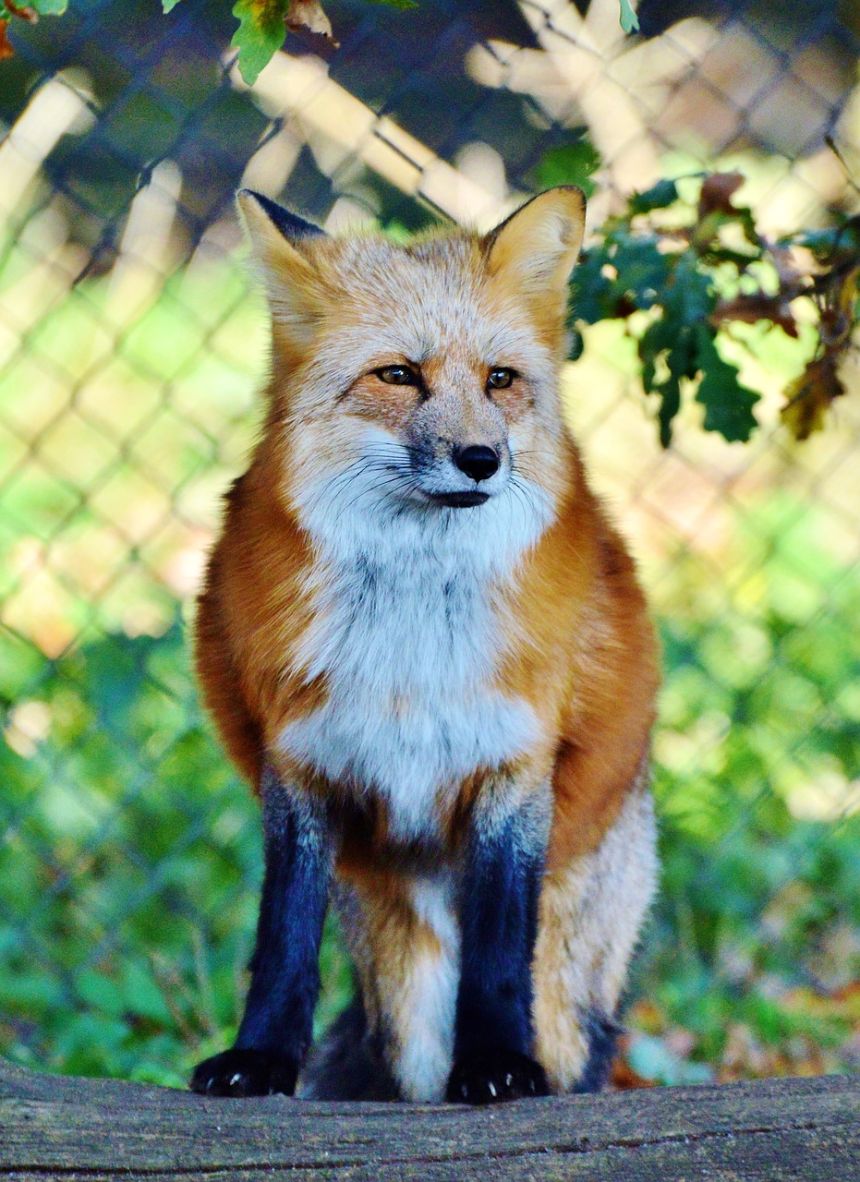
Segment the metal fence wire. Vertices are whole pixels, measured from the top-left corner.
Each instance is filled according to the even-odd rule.
[[[620,31],[617,0],[434,0],[404,12],[359,0],[327,4],[340,47],[293,34],[252,88],[241,82],[230,49],[230,4],[184,0],[166,17],[148,0],[96,0],[10,32],[16,56],[0,63],[0,687],[0,1052],[36,1067],[181,1083],[195,1058],[226,1045],[242,995],[261,869],[257,807],[220,752],[197,701],[185,628],[227,484],[241,470],[260,417],[255,391],[265,368],[266,315],[247,271],[232,197],[247,184],[334,228],[374,219],[400,233],[441,217],[487,224],[546,181],[546,155],[586,134],[601,160],[589,224],[598,227],[624,196],[666,177],[737,168],[762,226],[774,233],[826,224],[834,211],[857,211],[860,170],[860,15],[852,3],[641,0],[639,35]],[[675,1081],[856,1068],[860,1059],[860,576],[860,412],[849,395],[819,435],[798,446],[778,423],[780,391],[805,360],[804,346],[773,328],[755,356],[763,425],[748,445],[704,434],[694,404],[682,413],[672,448],[663,452],[622,326],[608,321],[586,330],[584,353],[566,378],[567,409],[597,485],[630,539],[662,631],[667,674],[654,750],[665,878],[632,985],[625,1076]],[[349,992],[349,971],[332,932],[326,936],[321,1024]],[[857,384],[856,361],[847,359],[844,384]]]

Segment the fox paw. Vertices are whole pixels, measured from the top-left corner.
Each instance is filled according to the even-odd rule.
[[[447,1086],[446,1097],[451,1102],[479,1105],[502,1102],[522,1098],[549,1095],[549,1088],[543,1068],[531,1058],[517,1052],[505,1050],[472,1054],[454,1064]]]
[[[250,1049],[232,1048],[203,1061],[195,1068],[190,1081],[190,1087],[194,1092],[211,1096],[247,1097],[280,1093],[291,1096],[295,1089],[299,1066],[292,1060],[275,1055],[269,1052]]]

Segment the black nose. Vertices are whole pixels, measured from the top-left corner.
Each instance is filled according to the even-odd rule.
[[[468,476],[477,481],[485,480],[495,474],[500,465],[498,453],[490,447],[481,445],[474,445],[455,449],[453,458],[457,466]]]

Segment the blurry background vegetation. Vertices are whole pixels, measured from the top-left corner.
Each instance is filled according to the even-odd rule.
[[[340,47],[294,35],[249,89],[226,52],[233,29],[227,5],[187,0],[165,17],[148,0],[97,0],[9,32],[16,56],[0,63],[0,837],[0,1053],[34,1067],[182,1084],[192,1063],[231,1039],[242,998],[261,871],[257,807],[216,746],[191,677],[186,629],[225,486],[242,467],[260,415],[255,391],[265,367],[265,312],[245,270],[231,194],[250,184],[336,228],[372,219],[398,234],[445,216],[488,225],[539,185],[590,178],[592,235],[660,179],[683,177],[676,224],[692,219],[701,172],[741,172],[746,182],[736,195],[766,237],[839,226],[860,209],[859,19],[854,4],[803,0],[790,4],[643,0],[639,36],[621,33],[617,1],[426,0],[408,13],[350,0],[326,4]],[[856,356],[839,357],[840,397],[817,435],[797,444],[779,418],[786,391],[814,357],[814,316],[801,299],[790,306],[796,337],[769,322],[730,324],[719,346],[756,393],[759,427],[745,444],[706,432],[687,377],[670,450],[660,449],[654,420],[661,398],[643,395],[638,340],[651,321],[640,307],[579,317],[583,354],[566,375],[565,404],[600,490],[633,544],[662,632],[667,672],[655,749],[664,880],[633,983],[622,1083],[857,1069],[860,1064],[860,407]],[[323,1025],[349,995],[349,971],[331,931],[324,945]],[[764,268],[756,281],[774,295],[774,273]]]

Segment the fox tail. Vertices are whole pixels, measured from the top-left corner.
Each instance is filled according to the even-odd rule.
[[[400,1099],[399,1091],[381,1052],[381,1042],[369,1029],[362,999],[359,994],[339,1015],[314,1047],[302,1072],[298,1093],[302,1099],[331,1101],[342,1100],[387,1101]]]

